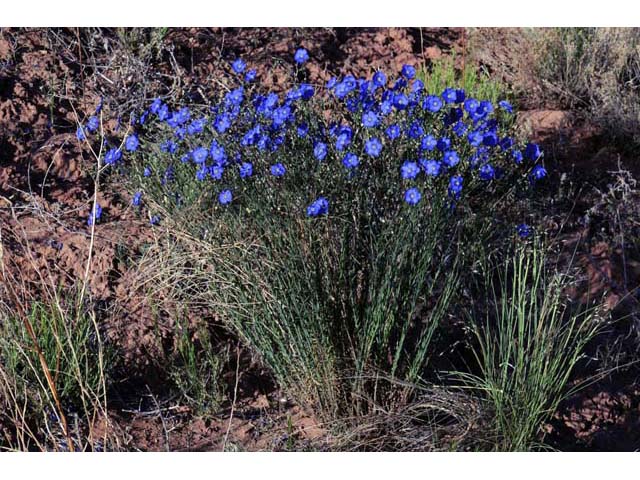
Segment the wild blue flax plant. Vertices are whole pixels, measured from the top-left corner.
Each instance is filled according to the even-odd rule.
[[[461,88],[447,88],[439,92],[427,91],[412,65],[405,65],[394,81],[378,70],[369,80],[348,75],[330,79],[325,86],[293,81],[290,89],[281,93],[261,89],[256,71],[239,58],[230,65],[226,89],[208,106],[168,105],[159,97],[132,122],[123,150],[107,149],[108,162],[132,187],[133,207],[146,213],[152,224],[186,241],[195,258],[200,254],[211,270],[210,283],[196,295],[208,296],[212,310],[270,367],[279,383],[295,400],[309,404],[330,418],[367,411],[371,405],[407,397],[410,387],[398,392],[378,380],[383,377],[413,383],[427,376],[434,343],[460,289],[467,241],[481,242],[479,235],[469,235],[468,219],[492,220],[495,204],[513,191],[531,191],[546,175],[539,146],[521,143],[512,132],[514,109],[508,101],[493,102],[471,97]],[[304,78],[309,53],[300,48],[294,55],[296,78]],[[80,127],[83,136],[91,129]]]

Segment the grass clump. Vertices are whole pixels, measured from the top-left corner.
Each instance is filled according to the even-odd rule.
[[[169,363],[169,376],[183,398],[194,410],[197,414],[210,415],[218,410],[224,397],[224,390],[220,381],[226,359],[214,343],[210,332],[205,328],[201,328],[193,333],[185,321],[177,323],[176,330],[175,349]]]
[[[1,325],[0,346],[0,385],[6,405],[5,413],[13,427],[14,433],[11,438],[5,438],[5,447],[25,450],[70,449],[68,443],[72,442],[75,448],[94,448],[95,445],[88,445],[87,424],[106,416],[106,395],[113,355],[103,344],[92,312],[74,305],[64,305],[60,298],[55,302],[34,301],[28,310],[26,319],[14,314],[5,314]],[[72,418],[83,418],[83,424],[69,425]]]
[[[484,289],[488,294],[488,303],[484,313],[479,309],[471,315],[471,327],[475,345],[473,352],[479,370],[477,374],[465,373],[461,374],[467,385],[481,393],[490,407],[493,427],[491,434],[493,450],[526,451],[541,447],[541,428],[561,403],[576,387],[570,385],[572,374],[584,357],[585,347],[596,335],[600,326],[598,308],[572,305],[565,292],[572,280],[568,275],[549,268],[545,247],[537,239],[528,244],[519,244],[503,264],[483,269]]]
[[[512,95],[508,85],[491,77],[485,68],[472,64],[466,64],[461,68],[456,68],[456,56],[452,56],[434,60],[430,65],[419,72],[419,77],[424,81],[426,91],[433,94],[438,94],[448,87],[454,87],[464,89],[468,96],[488,100],[495,104],[502,100],[507,99],[511,100]]]

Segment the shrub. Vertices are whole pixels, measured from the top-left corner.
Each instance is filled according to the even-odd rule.
[[[370,406],[402,401],[412,392],[410,385],[428,374],[427,368],[443,320],[448,316],[474,254],[500,229],[494,219],[497,207],[526,195],[545,174],[538,145],[522,145],[512,132],[513,107],[507,102],[470,98],[462,88],[447,88],[440,92],[427,91],[412,66],[405,66],[393,84],[379,71],[371,79],[333,78],[324,88],[300,82],[281,94],[261,91],[244,62],[234,62],[224,91],[211,105],[170,107],[157,98],[146,112],[134,119],[120,147],[106,148],[105,165],[127,176],[135,207],[145,207],[152,224],[163,226],[190,248],[195,262],[209,266],[210,282],[194,295],[204,295],[223,321],[260,355],[281,384],[297,401],[314,405],[319,412],[331,418],[370,410]],[[394,388],[377,380],[383,376],[402,379],[404,387]],[[296,53],[296,76],[304,78],[304,55]]]

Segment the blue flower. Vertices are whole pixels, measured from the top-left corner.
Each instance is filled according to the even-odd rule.
[[[213,140],[209,150],[209,153],[216,164],[223,166],[226,164],[226,155],[224,147],[220,145],[214,140]]]
[[[140,116],[138,120],[139,124],[142,125],[145,123],[147,118],[149,114],[149,112],[150,111],[146,110]]]
[[[444,152],[443,156],[443,160],[444,164],[451,168],[456,166],[460,161],[460,159],[456,151],[450,150]]]
[[[392,102],[388,100],[386,100],[380,103],[380,111],[383,115],[387,115],[391,113],[393,106]]]
[[[163,103],[160,98],[156,98],[152,103],[149,109],[150,112],[154,114],[158,114],[159,111],[163,104]]]
[[[400,128],[397,124],[393,124],[388,127],[387,128],[385,132],[387,136],[390,140],[393,140],[399,137],[401,132]]]
[[[517,225],[516,230],[519,236],[524,239],[530,237],[532,233],[532,228],[528,225],[524,223]]]
[[[305,123],[301,123],[297,128],[296,130],[297,134],[300,138],[305,138],[307,135],[309,131],[309,125]]]
[[[397,91],[403,90],[407,85],[407,80],[404,78],[398,78],[394,84],[392,88],[392,90]]]
[[[441,170],[441,163],[436,160],[428,159],[421,159],[420,164],[424,171],[426,175],[434,177],[439,175]]]
[[[163,185],[167,182],[170,182],[174,180],[174,168],[171,164],[170,166],[166,168],[161,182]]]
[[[300,88],[293,88],[287,92],[286,97],[287,103],[292,103],[302,98],[302,92]]]
[[[504,100],[503,100],[498,103],[498,104],[500,107],[508,113],[510,114],[513,113],[513,108],[511,104],[508,101]]]
[[[512,153],[512,157],[515,163],[520,164],[523,160],[523,155],[521,151],[519,150],[513,150]]]
[[[482,142],[485,146],[492,147],[497,145],[498,143],[498,137],[496,133],[494,132],[489,132],[483,136],[483,142]]]
[[[240,165],[239,170],[239,174],[241,178],[251,177],[253,172],[253,165],[248,162],[244,162]]]
[[[371,128],[376,127],[379,123],[379,118],[377,114],[372,111],[368,111],[363,115],[362,119],[362,123],[364,127]]]
[[[135,206],[139,206],[141,202],[142,194],[143,193],[139,191],[135,193],[132,200],[132,205]]]
[[[469,142],[470,145],[474,147],[478,147],[482,144],[484,137],[483,133],[481,131],[477,130],[472,130],[467,134],[467,138]]]
[[[177,144],[172,140],[168,140],[164,142],[163,142],[160,147],[161,151],[167,152],[170,153],[175,153],[177,150]]]
[[[199,181],[204,181],[207,177],[209,173],[209,169],[206,165],[202,165],[198,171],[196,173],[196,179]]]
[[[486,115],[491,114],[494,110],[493,106],[491,102],[487,100],[483,100],[485,101],[481,101],[480,105],[477,111],[475,112],[478,112],[484,115]]]
[[[444,125],[447,126],[454,124],[463,118],[464,114],[462,109],[460,108],[452,108],[446,115],[443,120]]]
[[[479,169],[479,173],[480,179],[487,181],[494,179],[496,174],[494,167],[489,164],[483,164]]]
[[[306,212],[308,217],[316,217],[321,215],[328,214],[329,207],[329,203],[327,199],[323,197],[319,197],[319,198],[312,202],[307,208]]]
[[[438,143],[438,142],[433,135],[427,135],[422,138],[420,148],[425,151],[430,151],[434,150]]]
[[[270,144],[270,139],[266,134],[262,134],[258,140],[257,144],[256,144],[258,148],[259,149],[263,151],[267,149],[267,148]]]
[[[469,159],[469,164],[475,168],[478,164],[482,164],[486,163],[489,159],[490,154],[487,147],[479,147],[471,156]]]
[[[260,136],[262,131],[262,127],[258,124],[253,127],[246,132],[243,136],[242,141],[242,146],[247,146],[252,145],[256,143]]]
[[[385,86],[387,82],[387,78],[385,74],[381,71],[377,71],[373,76],[373,84],[378,87],[383,87]]]
[[[214,165],[210,167],[209,172],[210,176],[215,180],[221,180],[222,176],[224,172],[224,167],[219,165]]]
[[[191,117],[191,113],[188,107],[182,107],[178,112],[173,114],[172,118],[177,124],[178,125],[182,125],[187,122],[190,118]]]
[[[187,132],[185,128],[183,127],[176,127],[174,130],[174,135],[176,138],[176,139],[180,140],[184,139],[185,136]]]
[[[429,95],[424,99],[423,104],[423,108],[433,113],[437,112],[441,109],[443,105],[443,101],[438,97],[433,95]]]
[[[147,166],[147,167],[144,168],[144,172],[143,173],[144,177],[150,177],[152,173],[151,168]]]
[[[417,163],[412,161],[406,160],[402,165],[400,171],[401,171],[401,175],[403,179],[413,179],[420,173],[420,169]]]
[[[239,87],[229,92],[225,96],[225,102],[229,105],[239,105],[242,103],[244,96],[244,87]]]
[[[336,141],[336,149],[340,151],[344,150],[349,144],[351,139],[351,136],[347,133],[343,133],[338,136],[338,137]]]
[[[335,90],[334,91],[337,98],[342,99],[347,96],[350,92],[354,90],[355,86],[352,86],[352,84],[343,80],[335,86]]]
[[[273,125],[276,127],[282,126],[290,118],[291,114],[291,109],[289,106],[285,105],[274,110],[272,118],[273,118]]]
[[[113,148],[115,149],[111,149],[106,153],[105,158],[105,164],[108,165],[112,165],[116,163],[120,160],[122,156],[122,152],[118,149]]]
[[[319,142],[315,144],[314,149],[314,156],[316,159],[321,161],[324,160],[327,154],[327,146],[325,143]]]
[[[348,169],[352,169],[357,167],[359,164],[359,160],[358,156],[352,153],[347,153],[344,157],[342,161],[343,165]]]
[[[467,126],[464,122],[460,121],[458,121],[452,128],[454,132],[458,137],[462,137],[467,131]]]
[[[376,138],[372,138],[367,140],[365,144],[365,150],[368,155],[372,157],[378,157],[382,150],[382,143]]]
[[[270,169],[271,174],[276,177],[280,177],[286,174],[286,168],[282,163],[278,163],[271,166]]]
[[[408,188],[405,192],[404,199],[407,204],[411,205],[415,205],[421,200],[422,196],[420,192],[416,187]]]
[[[360,103],[360,99],[356,97],[350,97],[345,100],[345,105],[347,109],[349,112],[353,113],[357,112],[360,108],[361,107]]]
[[[423,90],[424,88],[424,82],[418,79],[416,79],[413,83],[411,87],[412,94],[413,93],[417,93]]]
[[[95,116],[91,116],[88,121],[86,127],[89,132],[93,132],[97,130],[99,128],[100,124],[100,120]]]
[[[271,93],[266,96],[258,96],[256,103],[256,109],[259,114],[263,116],[269,118],[272,114],[274,109],[278,103],[278,95],[274,93]]]
[[[231,118],[229,114],[226,113],[219,115],[215,118],[214,123],[214,127],[218,133],[223,133],[228,130],[231,126]],[[202,129],[198,130],[202,132]]]
[[[159,224],[160,220],[160,217],[157,215],[155,215],[151,217],[150,222],[151,225],[155,225]]]
[[[440,151],[444,151],[448,150],[451,146],[451,140],[447,137],[441,137],[437,142],[436,146]]]
[[[189,125],[188,125],[186,130],[189,135],[194,135],[202,132],[206,123],[206,119],[202,118],[200,119],[192,121]]]
[[[514,144],[515,143],[513,138],[509,137],[505,137],[500,140],[499,145],[502,150],[506,151],[510,149]]]
[[[314,87],[312,85],[308,84],[301,84],[298,90],[300,95],[303,100],[309,100],[314,95],[315,91]]]
[[[450,103],[455,103],[457,100],[457,94],[455,89],[451,88],[446,88],[442,93],[441,95],[445,102],[449,104]]]
[[[408,97],[401,93],[399,93],[394,95],[393,100],[393,105],[399,110],[405,110],[409,103]]]
[[[233,197],[232,192],[229,190],[225,190],[219,193],[218,200],[220,204],[225,205],[229,204],[232,201]]]
[[[525,150],[524,154],[527,159],[534,161],[538,159],[542,154],[540,147],[537,144],[533,143],[528,143],[525,148]]]
[[[413,139],[417,139],[423,136],[425,132],[424,133],[424,128],[422,127],[418,121],[413,121],[415,122],[412,122],[407,133],[408,137]]]
[[[450,177],[450,180],[448,189],[450,195],[457,199],[460,195],[463,188],[463,178],[458,175]]]
[[[246,68],[246,64],[242,59],[238,58],[232,63],[232,67],[234,71],[234,72],[239,74],[243,72]]]
[[[478,109],[480,105],[479,101],[473,98],[470,98],[464,101],[464,110],[468,112],[469,113],[475,113],[477,109]]]
[[[166,104],[162,104],[159,108],[157,112],[157,116],[160,121],[162,121],[166,120],[169,116],[169,108]]]
[[[96,202],[94,206],[94,207],[90,213],[87,223],[90,227],[92,225],[99,220],[102,214],[102,209],[99,203]]]
[[[86,136],[85,134],[82,126],[79,126],[76,131],[76,136],[79,141],[83,141],[86,140]]]
[[[407,80],[413,79],[416,73],[415,67],[411,66],[413,65],[408,65],[404,64],[401,70],[401,75],[405,77]]]
[[[536,165],[533,169],[531,173],[531,175],[532,179],[536,180],[540,180],[546,177],[547,173],[546,169],[544,167],[540,165]]]
[[[252,70],[247,71],[245,75],[244,79],[246,82],[250,82],[254,81],[257,75],[257,73],[255,69],[250,69]]]
[[[126,138],[125,143],[125,148],[129,151],[136,151],[138,148],[139,144],[139,140],[136,134],[134,133],[133,133]]]
[[[192,153],[192,157],[195,163],[196,163],[200,164],[205,162],[207,158],[209,153],[205,147],[199,147],[195,149],[194,149]]]
[[[294,59],[297,64],[302,64],[309,60],[309,55],[307,51],[303,48],[299,48],[295,53],[294,55]]]

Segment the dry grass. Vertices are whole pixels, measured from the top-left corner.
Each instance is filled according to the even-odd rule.
[[[449,389],[442,386],[412,386],[419,392],[412,401],[398,406],[392,410],[383,410],[380,405],[372,405],[372,414],[356,418],[334,438],[332,449],[339,451],[392,451],[396,452],[421,451],[462,451],[486,449],[492,442],[487,436],[489,415],[481,400],[459,389]]]
[[[599,127],[617,143],[627,146],[630,141],[636,149],[640,144],[640,28],[510,28],[506,29],[473,29],[470,33],[471,57],[478,63],[488,68],[493,75],[511,85],[519,96],[521,105],[530,109],[568,109],[581,112],[588,122]]]
[[[542,32],[538,38],[539,51],[538,70],[542,83],[549,94],[556,97],[567,107],[583,109],[613,137],[619,140],[630,139],[640,144],[640,28],[562,28]]]
[[[104,341],[89,297],[80,298],[81,287],[79,283],[69,291],[57,288],[51,272],[38,268],[34,259],[30,256],[31,261],[19,269],[6,257],[2,258],[0,273],[3,287],[0,292],[0,403],[3,407],[0,416],[4,428],[0,440],[0,448],[19,451],[36,450],[89,450],[117,448],[117,439],[112,438],[104,426],[110,423],[107,407],[108,370],[112,359]],[[32,255],[33,246],[16,232],[4,230],[0,242],[20,243],[22,250]]]

